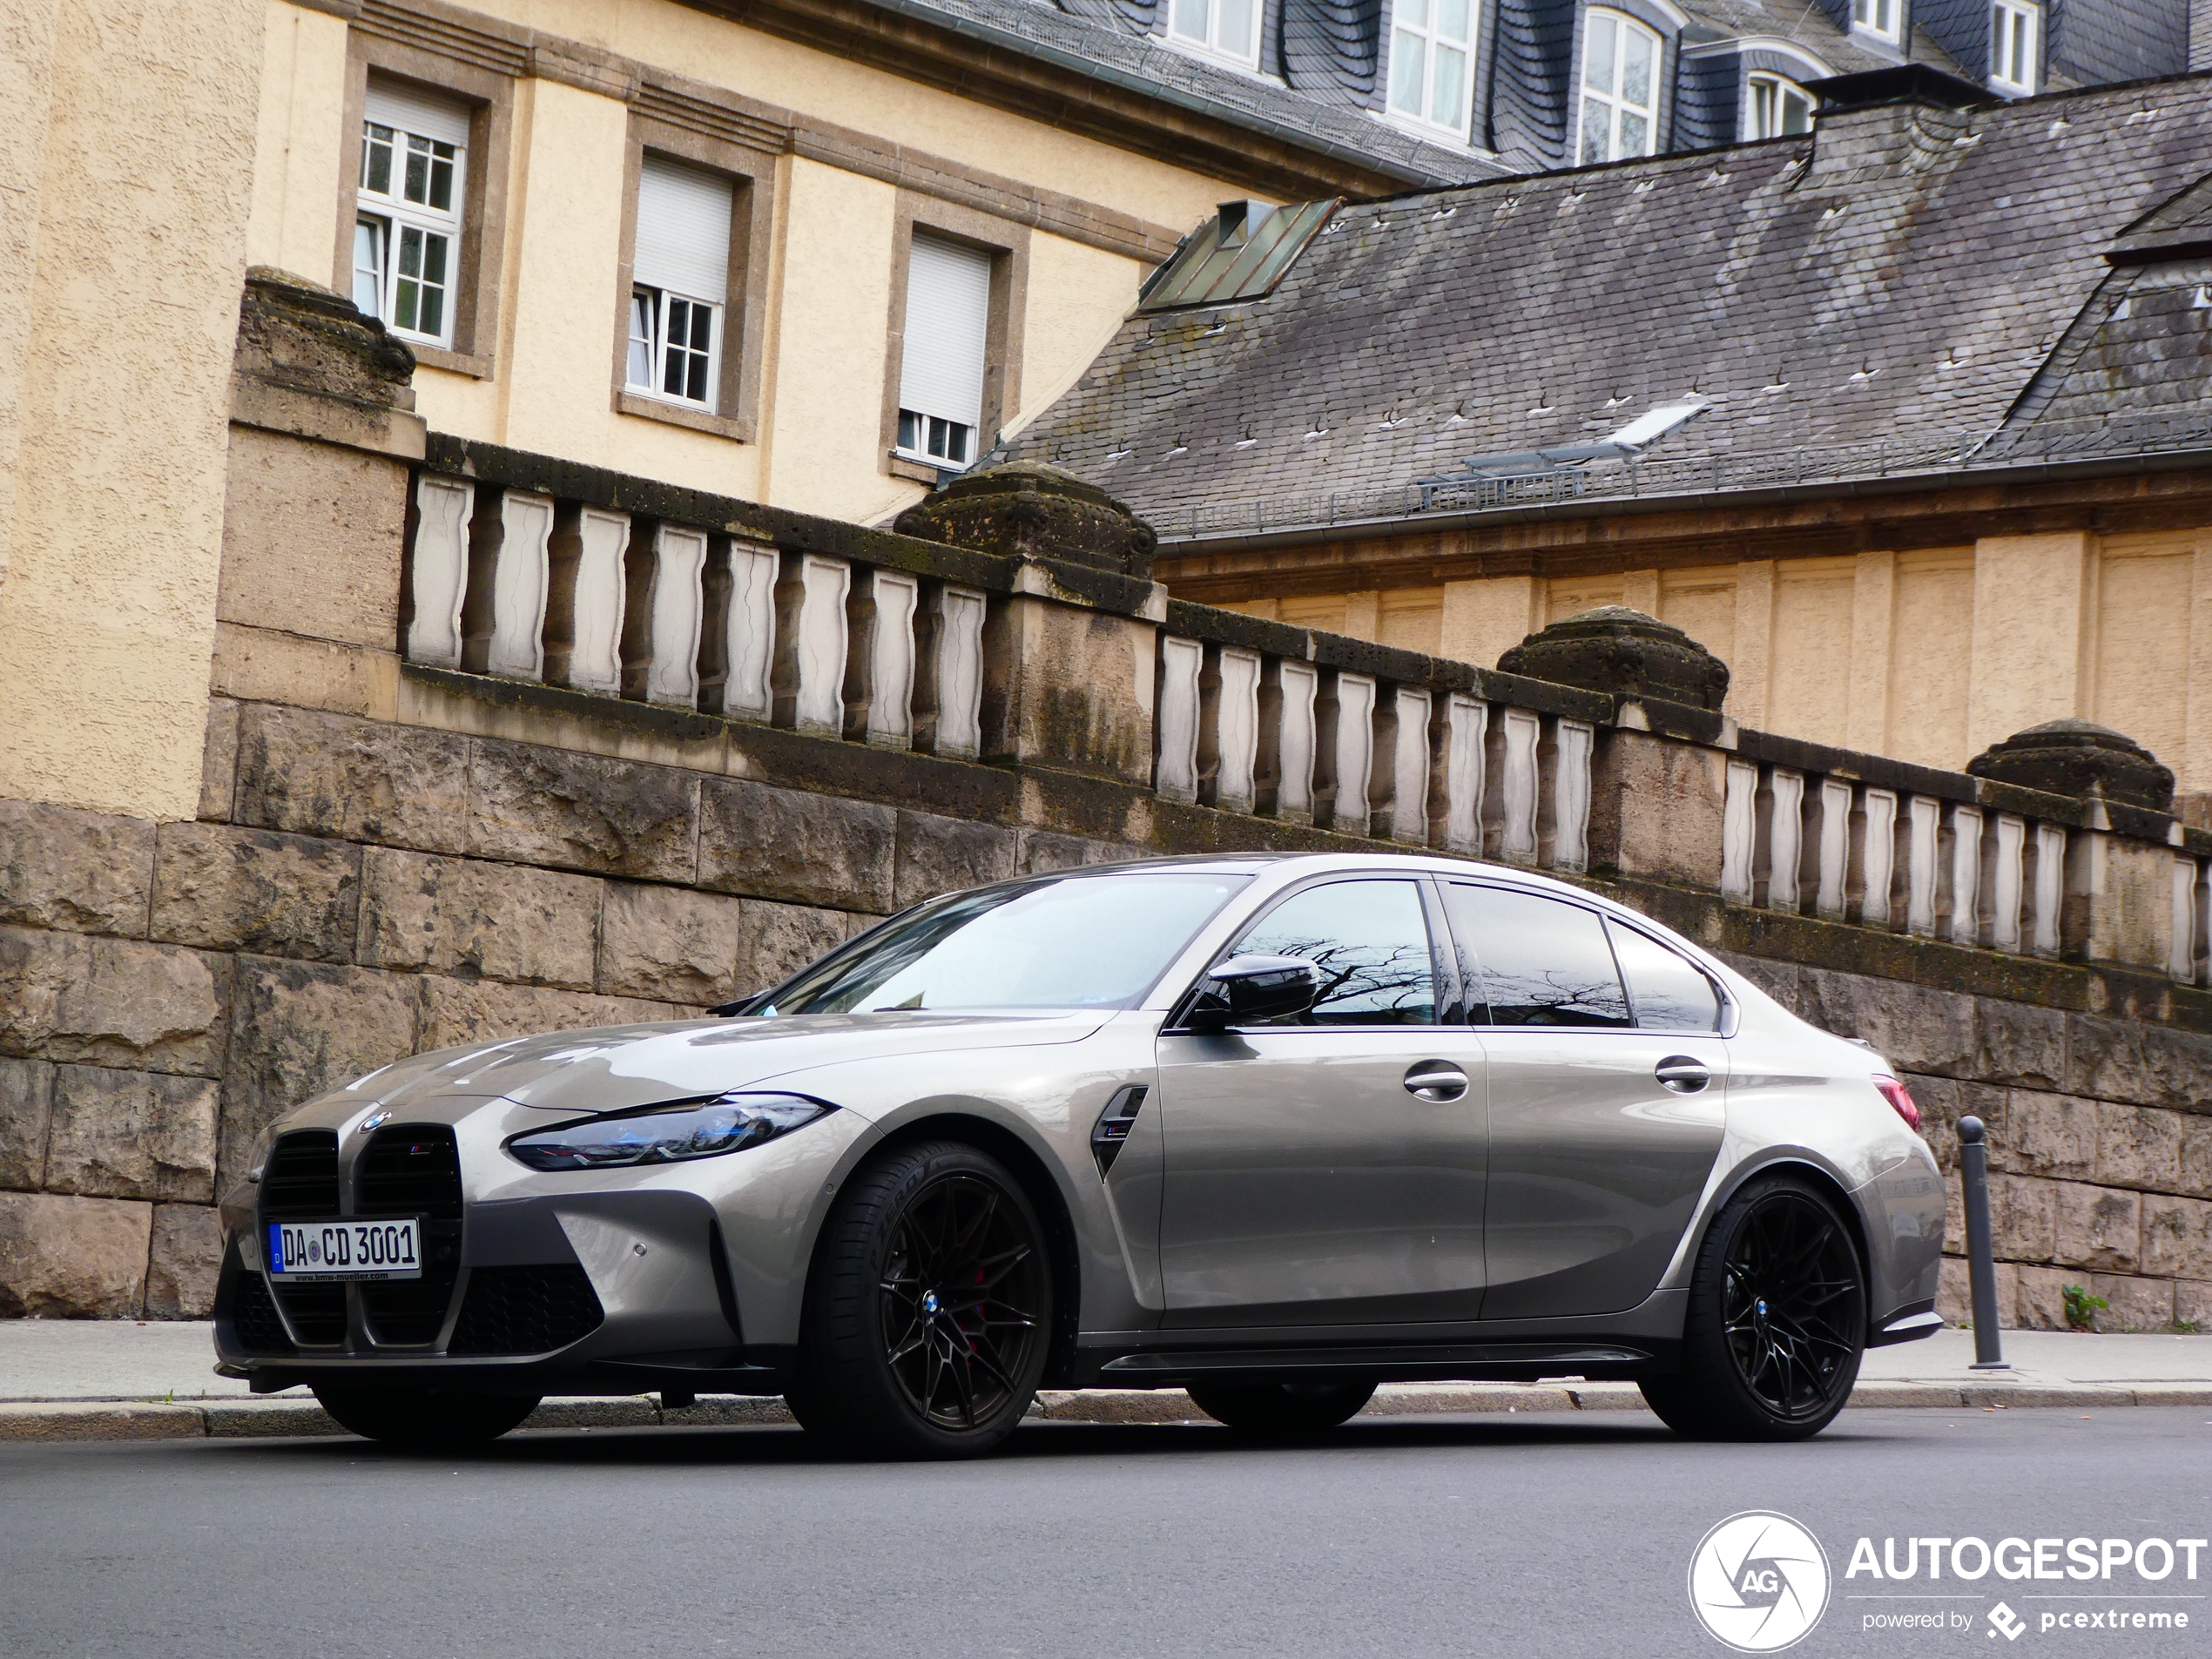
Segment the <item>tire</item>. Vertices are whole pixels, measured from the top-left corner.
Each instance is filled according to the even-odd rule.
[[[963,1143],[934,1142],[891,1150],[848,1181],[824,1229],[809,1278],[795,1375],[787,1399],[808,1434],[840,1453],[894,1459],[956,1459],[993,1452],[1023,1419],[1043,1372],[1053,1320],[1053,1283],[1044,1229],[1021,1184],[995,1157]]]
[[[1701,1245],[1692,1275],[1679,1373],[1641,1381],[1646,1402],[1670,1427],[1689,1437],[1714,1440],[1780,1442],[1807,1439],[1822,1431],[1847,1404],[1864,1351],[1867,1318],[1864,1267],[1851,1230],[1832,1200],[1800,1177],[1776,1176],[1753,1179],[1724,1206]]]
[[[1374,1382],[1339,1383],[1194,1384],[1187,1388],[1192,1401],[1210,1416],[1234,1430],[1270,1438],[1293,1438],[1321,1433],[1339,1426],[1358,1413],[1375,1393]]]
[[[520,1426],[539,1405],[539,1398],[491,1395],[454,1390],[360,1386],[317,1386],[314,1391],[326,1413],[349,1433],[404,1450],[452,1451],[488,1444]]]

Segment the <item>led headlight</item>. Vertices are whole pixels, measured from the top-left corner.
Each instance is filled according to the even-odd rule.
[[[730,1154],[769,1141],[827,1114],[833,1107],[795,1095],[731,1093],[707,1100],[683,1102],[623,1115],[584,1120],[520,1136],[506,1143],[509,1152],[532,1169],[550,1171],[590,1170],[692,1160]]]

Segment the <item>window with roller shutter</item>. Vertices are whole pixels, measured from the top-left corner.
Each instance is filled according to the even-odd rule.
[[[988,334],[992,265],[990,254],[919,231],[913,236],[907,290],[896,454],[941,468],[965,468],[975,459],[982,409]]]
[[[712,412],[718,406],[729,293],[734,188],[728,179],[648,153],[639,175],[625,380],[628,389],[640,395]]]
[[[352,295],[357,307],[405,338],[440,346],[451,346],[461,282],[462,234],[472,111],[469,105],[397,83],[371,80],[365,104],[352,266]]]

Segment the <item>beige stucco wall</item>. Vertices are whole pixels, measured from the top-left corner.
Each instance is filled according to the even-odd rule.
[[[347,24],[341,17],[273,0],[264,0],[261,90],[256,129],[247,251],[248,263],[274,266],[328,282],[333,275],[336,202],[341,184],[342,123],[334,117],[345,105]]]
[[[425,365],[416,374],[417,408],[432,428],[704,489],[867,522],[896,511],[923,491],[885,473],[880,421],[887,352],[895,190],[880,181],[801,157],[778,162],[758,442],[747,442],[615,411],[610,398],[628,109],[621,100],[547,80],[516,84],[490,378]],[[489,0],[485,15],[587,44],[867,136],[876,145],[1032,184],[1163,226],[1193,225],[1228,191],[1211,179],[662,0],[610,7],[601,0]],[[348,32],[344,21],[279,0],[266,6],[250,241],[253,260],[334,281]],[[1070,386],[1126,314],[1145,268],[1142,261],[1032,230],[1016,427]]]
[[[157,818],[191,817],[197,807],[224,504],[227,382],[245,261],[249,192],[241,158],[253,153],[263,48],[261,0],[37,0],[9,14],[9,51],[51,64],[20,108],[12,80],[0,94],[9,161],[30,159],[30,189],[14,173],[4,217],[15,223],[0,249],[0,411],[10,435],[9,563],[0,591],[0,794]],[[31,136],[41,85],[46,99],[43,145]]]
[[[1521,576],[1453,581],[1439,589],[1343,592],[1239,602],[1232,608],[1489,664],[1529,631],[1601,604],[1629,604],[1682,628],[1730,665],[1728,712],[1743,725],[1942,768],[1959,768],[1989,743],[2035,723],[2075,715],[2134,736],[2175,769],[2182,792],[2212,792],[2212,527],[2102,536],[2081,534],[1986,538],[1976,545],[1548,578]]]

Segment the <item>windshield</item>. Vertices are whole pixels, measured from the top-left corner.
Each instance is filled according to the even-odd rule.
[[[1026,1008],[1123,1008],[1141,997],[1190,938],[1250,878],[1230,873],[1163,873],[1085,876],[1078,874],[949,896],[929,904],[802,973],[756,1012],[762,1015]]]

